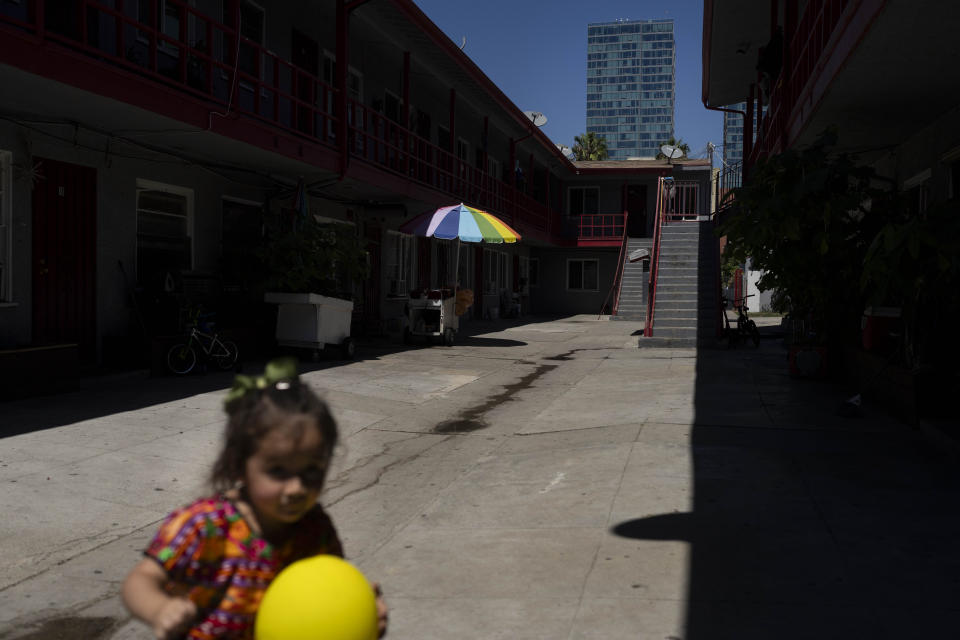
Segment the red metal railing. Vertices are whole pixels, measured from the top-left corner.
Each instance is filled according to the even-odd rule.
[[[377,165],[383,169],[445,192],[468,204],[496,212],[509,224],[520,225],[550,233],[553,229],[550,221],[557,214],[533,197],[507,184],[452,153],[418,136],[371,108],[350,100],[348,115],[348,146],[352,157]]]
[[[690,181],[678,181],[668,178],[662,178],[663,186],[663,192],[657,195],[662,198],[660,203],[663,208],[663,214],[667,222],[696,220],[704,208],[700,200],[700,186],[698,182]]]
[[[581,214],[578,221],[579,239],[618,239],[625,235],[627,212],[608,214]]]
[[[56,23],[45,23],[43,1],[27,2],[26,21],[0,13],[0,21],[50,41],[81,52],[213,102],[228,110],[240,111],[290,131],[307,135],[328,145],[334,142],[324,132],[334,132],[336,119],[332,114],[334,88],[240,34],[235,28],[216,21],[181,0],[164,0],[164,29],[155,25],[158,0],[150,0],[149,14],[142,19],[134,14],[144,3],[128,3],[122,11],[93,0],[76,0],[76,20],[58,19]]]
[[[82,53],[206,100],[225,112],[240,112],[329,147],[341,148],[337,139],[336,88],[240,34],[236,28],[217,21],[182,0],[164,0],[163,26],[156,26],[159,0],[149,0],[149,15],[137,15],[144,2],[117,3],[121,10],[94,0],[76,0],[74,17],[47,24],[43,0],[31,0],[0,10],[0,28],[13,29]],[[347,146],[352,157],[421,184],[443,191],[460,200],[492,211],[512,225],[549,233],[559,230],[559,213],[537,199],[428,141],[358,101],[347,100]]]
[[[659,177],[657,184],[657,197],[655,211],[654,239],[652,247],[651,266],[650,273],[648,302],[644,333],[644,337],[653,337],[653,315],[655,303],[657,275],[659,268],[660,245],[663,220],[665,216],[664,208],[665,184],[665,178]]]
[[[598,315],[598,320],[602,313],[614,291],[616,292],[611,310],[611,315],[616,315],[618,307],[621,290],[622,278],[625,262],[626,251],[629,239],[626,230],[629,211],[625,210],[622,215],[622,221],[621,230],[622,236],[617,266],[611,288],[605,299]]]
[[[802,15],[798,21],[787,48],[788,66],[781,70],[780,74],[771,90],[768,109],[756,134],[756,141],[747,160],[750,167],[759,160],[782,149],[789,116],[810,82],[819,72],[825,57],[829,55],[827,48],[835,32],[855,15],[863,0],[810,0],[806,4]]]

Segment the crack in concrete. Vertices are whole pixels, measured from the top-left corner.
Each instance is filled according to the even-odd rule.
[[[333,500],[323,502],[325,508],[331,507],[354,495],[364,491],[378,484],[385,473],[396,466],[413,460],[450,439],[443,437],[424,449],[403,457],[398,458],[379,469],[373,479],[366,483],[349,491]],[[353,475],[358,471],[370,466],[377,460],[391,452],[388,444],[385,451],[364,458],[358,464],[343,472],[344,474]],[[346,484],[344,483],[337,484],[333,482],[326,491],[342,487]],[[418,436],[431,435],[419,432]]]

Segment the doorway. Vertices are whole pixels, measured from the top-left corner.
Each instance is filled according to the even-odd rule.
[[[647,189],[646,185],[628,185],[626,195],[625,209],[629,212],[627,233],[629,237],[647,237],[647,215],[646,211],[647,193]]]
[[[355,319],[360,325],[365,334],[376,335],[381,333],[380,314],[381,272],[382,227],[367,224],[364,229],[365,249],[368,256],[370,271],[366,281],[364,282],[361,308]]]
[[[90,362],[96,359],[96,197],[97,169],[49,159],[36,158],[42,178],[32,189],[32,324],[33,345],[43,345],[76,343],[81,361]]]

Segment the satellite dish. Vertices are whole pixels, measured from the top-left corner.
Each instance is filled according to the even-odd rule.
[[[671,145],[662,145],[660,148],[661,153],[668,159],[677,159],[683,157],[684,153],[683,150],[678,147]]]
[[[540,127],[546,124],[547,120],[546,116],[540,112],[532,111],[524,111],[524,113],[531,121],[535,126]]]
[[[561,153],[566,157],[571,160],[575,159],[575,155],[570,147],[562,144],[556,144],[556,146]]]

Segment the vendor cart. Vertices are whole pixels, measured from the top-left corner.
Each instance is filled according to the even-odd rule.
[[[460,242],[515,243],[520,239],[520,235],[497,217],[489,213],[460,203],[422,214],[402,224],[399,230],[412,235],[450,240],[457,239],[454,273],[459,274]],[[415,336],[440,336],[447,345],[452,345],[459,323],[458,312],[462,314],[473,301],[473,292],[459,288],[458,281],[453,289],[437,289],[414,291],[408,303],[408,325],[404,331],[404,339],[407,343]]]
[[[314,358],[318,358],[321,351],[330,346],[338,347],[343,358],[352,359],[355,354],[355,344],[350,336],[353,305],[353,301],[314,294],[267,292],[265,296],[265,302],[278,304],[276,331],[277,345],[311,350]]]
[[[450,346],[454,343],[455,334],[459,328],[459,317],[455,312],[456,299],[454,289],[434,289],[430,290],[413,290],[407,305],[408,324],[404,331],[404,341],[408,344],[412,342],[414,336],[425,337],[428,341],[439,336],[445,345]]]

